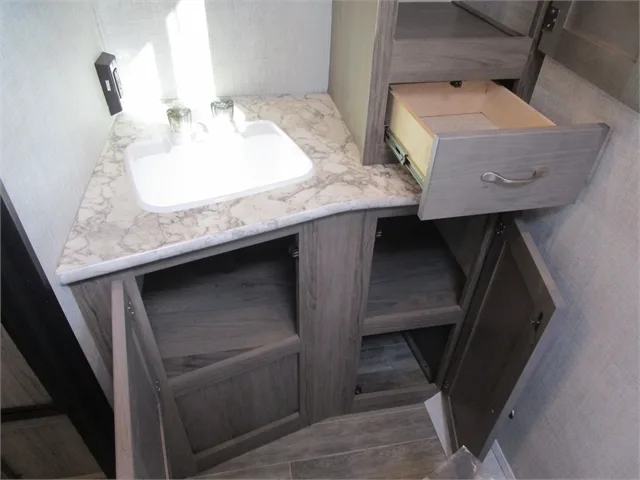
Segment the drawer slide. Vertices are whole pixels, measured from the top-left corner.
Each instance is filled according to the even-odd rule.
[[[389,147],[394,156],[398,159],[399,163],[405,167],[411,174],[420,186],[423,186],[423,177],[414,167],[409,159],[409,154],[402,146],[393,134],[388,126],[386,126],[384,136],[385,142]]]

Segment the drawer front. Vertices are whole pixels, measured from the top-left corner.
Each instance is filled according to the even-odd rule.
[[[527,37],[492,37],[488,38],[440,39],[406,40],[396,40],[393,44],[390,73],[390,83],[405,83],[496,78],[507,79],[520,78],[526,63],[532,40]]]
[[[558,126],[489,131],[445,133],[438,135],[433,145],[430,172],[423,182],[423,190],[418,215],[423,220],[566,205],[575,201],[586,182],[602,146],[608,135],[609,128],[605,123],[573,126]]]

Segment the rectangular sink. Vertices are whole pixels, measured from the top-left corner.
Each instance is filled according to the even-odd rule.
[[[240,133],[229,133],[225,135],[212,135],[203,140],[181,145],[174,145],[166,138],[135,142],[125,149],[126,168],[139,206],[149,212],[162,213],[186,210],[233,199],[301,182],[312,177],[314,173],[313,163],[294,141],[272,121],[256,121],[243,124]]]

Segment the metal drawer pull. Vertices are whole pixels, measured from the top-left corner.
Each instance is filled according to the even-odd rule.
[[[530,184],[548,174],[548,168],[542,167],[535,170],[534,171],[530,178],[524,179],[510,179],[494,172],[486,172],[481,175],[481,180],[488,183],[492,183],[504,186],[516,187]]]

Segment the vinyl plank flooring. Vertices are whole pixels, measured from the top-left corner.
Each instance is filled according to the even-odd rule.
[[[248,468],[225,472],[209,474],[205,473],[196,478],[209,479],[240,479],[291,480],[291,475],[290,464],[287,462],[278,464],[259,467]]]
[[[291,462],[292,479],[349,479],[356,478],[379,479],[423,479],[446,459],[438,439],[427,439],[368,449],[337,455],[301,461]]]
[[[319,457],[410,441],[436,438],[435,430],[423,405],[410,409],[394,409],[382,414],[375,412],[368,414],[350,415],[342,419],[338,417],[326,422],[318,423],[215,467],[212,471],[219,472]]]

